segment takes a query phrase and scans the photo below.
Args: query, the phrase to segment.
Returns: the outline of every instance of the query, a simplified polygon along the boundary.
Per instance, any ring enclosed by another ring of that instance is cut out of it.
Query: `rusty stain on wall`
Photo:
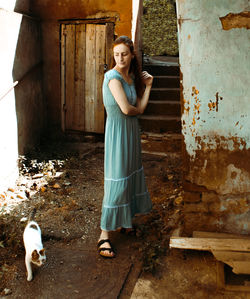
[[[216,92],[216,96],[215,94],[216,100],[214,101],[210,100],[209,104],[208,102],[209,111],[214,111],[214,109],[217,113],[218,111],[219,103],[220,102],[218,101],[223,99],[223,97],[219,96],[219,92]]]
[[[200,148],[204,151],[206,151],[212,149],[226,149],[232,151],[246,150],[246,141],[242,138],[235,136],[231,136],[227,137],[221,136],[215,133],[211,133],[211,135],[201,136],[196,136],[195,139],[196,143],[200,145]]]
[[[220,17],[220,19],[222,26],[223,30],[230,30],[234,28],[243,28],[250,29],[250,12],[248,11],[243,11],[245,12],[237,13],[230,13],[223,17]]]
[[[200,115],[199,117],[201,104],[199,97],[198,99],[199,90],[194,86],[193,85],[191,95],[192,99],[188,100],[187,101],[184,97],[183,100],[183,113],[187,115],[190,113],[190,110],[193,112],[191,125],[188,125],[191,131],[193,137],[195,133],[195,129],[194,127],[197,121],[200,120]],[[185,123],[184,119],[182,122],[183,126],[183,129],[186,129]],[[190,104],[190,102],[194,102],[193,107],[192,111],[191,109]],[[183,94],[182,95],[183,97]]]

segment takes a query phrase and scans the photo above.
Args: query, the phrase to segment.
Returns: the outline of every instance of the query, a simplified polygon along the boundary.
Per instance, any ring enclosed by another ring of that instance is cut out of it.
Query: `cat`
[[[40,267],[41,266],[45,263],[46,259],[45,250],[43,247],[42,241],[41,230],[39,226],[35,220],[34,222],[34,216],[36,212],[36,208],[31,212],[28,223],[25,228],[23,235],[23,239],[25,250],[25,262],[27,273],[27,281],[31,281],[33,279],[32,268],[32,263]]]

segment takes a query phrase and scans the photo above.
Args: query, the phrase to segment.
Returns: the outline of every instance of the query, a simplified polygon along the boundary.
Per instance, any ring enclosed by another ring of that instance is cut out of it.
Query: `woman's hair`
[[[113,43],[113,48],[117,45],[121,44],[125,44],[130,50],[131,54],[134,56],[131,61],[129,72],[131,75],[131,73],[134,74],[135,86],[137,95],[139,98],[142,97],[144,89],[144,85],[141,78],[141,68],[137,57],[135,53],[134,46],[132,41],[129,37],[125,36],[119,36]],[[115,61],[113,56],[113,63],[112,67],[116,66],[115,65]]]

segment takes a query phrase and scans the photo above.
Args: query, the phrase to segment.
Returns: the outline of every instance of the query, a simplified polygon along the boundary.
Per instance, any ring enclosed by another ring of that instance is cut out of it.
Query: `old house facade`
[[[103,133],[104,123],[104,112],[101,100],[100,87],[104,71],[110,65],[111,45],[114,35],[126,34],[135,38],[140,45],[141,35],[137,15],[138,11],[142,14],[140,1],[109,0],[105,1],[92,0],[50,1],[7,0],[0,3],[0,35],[1,39],[0,52],[1,65],[0,106],[0,166],[0,191],[14,182],[18,174],[16,163],[18,156],[39,142],[40,138],[44,133],[56,135],[68,131]],[[249,71],[250,67],[249,46],[249,2],[245,0],[198,1],[200,0],[187,1],[177,0],[177,8],[179,55],[181,78],[182,128],[183,144],[184,172],[183,184],[184,190],[184,224],[186,233],[190,233],[195,229],[246,233],[250,233],[250,192],[250,167],[249,160],[250,134],[248,129],[249,119]]]

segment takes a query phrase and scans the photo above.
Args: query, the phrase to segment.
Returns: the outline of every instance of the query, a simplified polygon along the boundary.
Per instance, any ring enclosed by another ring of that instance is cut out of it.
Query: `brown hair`
[[[113,48],[117,45],[121,44],[125,44],[130,50],[131,54],[134,56],[131,61],[130,66],[129,73],[134,75],[135,86],[137,95],[140,99],[142,97],[144,90],[144,85],[141,78],[141,69],[138,59],[134,50],[134,46],[132,41],[129,37],[125,36],[121,36],[117,38],[116,39],[113,43]],[[116,66],[115,65],[115,61],[113,56],[113,63],[112,67]]]

